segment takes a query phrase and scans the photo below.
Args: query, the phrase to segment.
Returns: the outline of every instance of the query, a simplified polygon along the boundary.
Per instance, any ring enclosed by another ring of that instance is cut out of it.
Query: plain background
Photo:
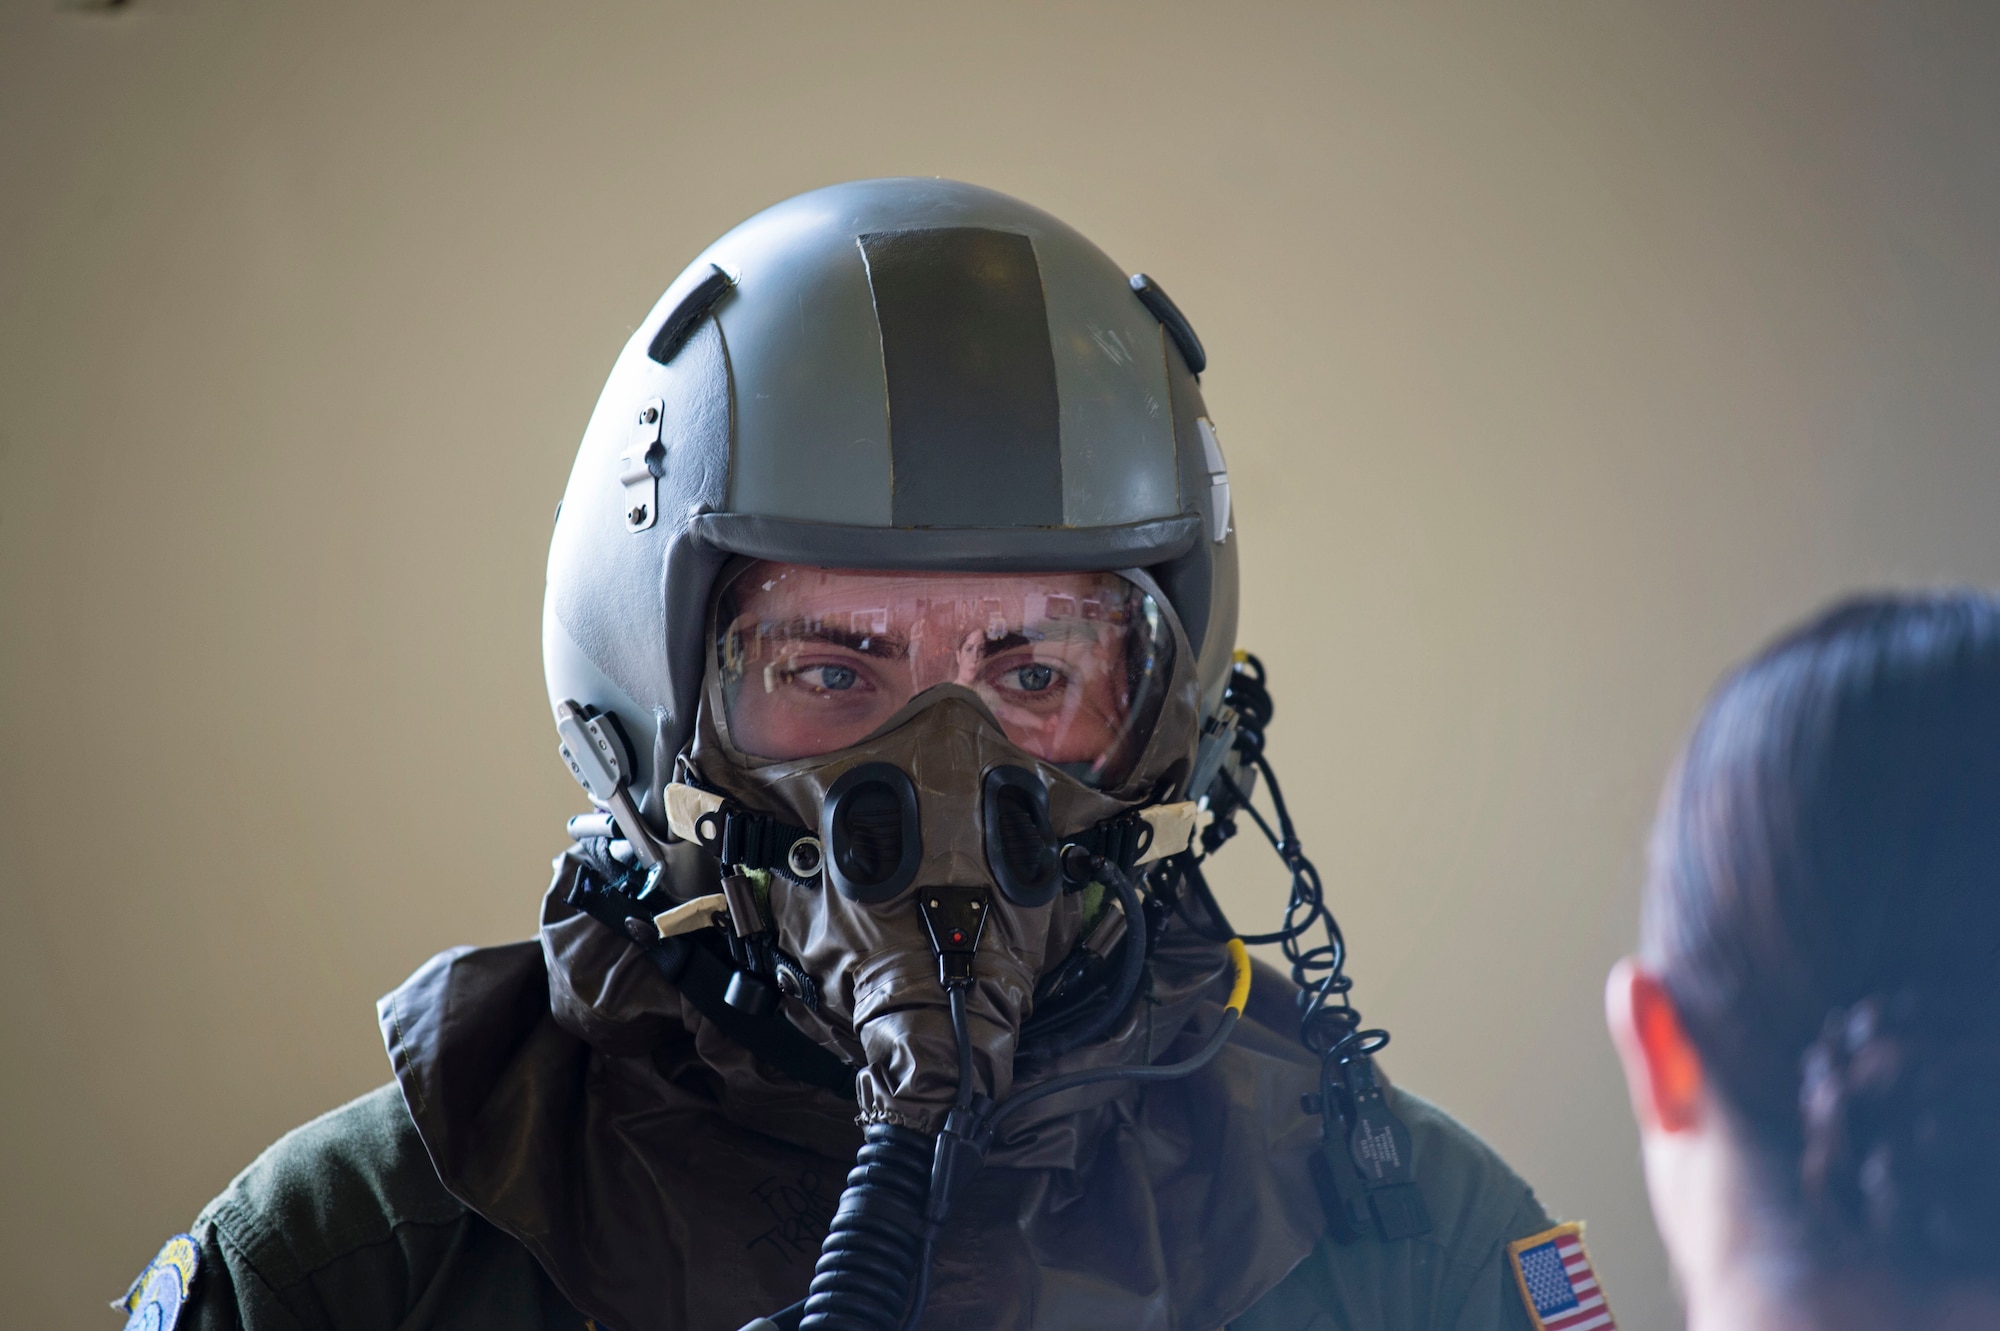
[[[1854,586],[2000,580],[2000,33],[1991,6],[1800,3],[1131,4],[240,4],[139,0],[122,9],[6,0],[0,16],[0,1020],[0,1285],[10,1326],[115,1327],[104,1301],[281,1130],[387,1079],[371,1002],[440,947],[525,936],[577,793],[555,758],[536,640],[546,538],[578,435],[620,343],[682,264],[734,221],[799,189],[867,174],[949,174],[1020,194],[1171,289],[1212,352],[1205,388],[1232,465],[1246,579],[1242,641],[1269,662],[1278,701],[1273,754],[1351,940],[1359,1004],[1396,1034],[1389,1067],[1483,1133],[1567,1216],[1580,1216],[1627,1331],[1676,1324],[1598,996],[1604,969],[1632,940],[1644,834],[1661,775],[1714,676],[1784,622]],[[1225,858],[1228,905],[1247,924],[1279,909],[1276,862],[1245,841]]]

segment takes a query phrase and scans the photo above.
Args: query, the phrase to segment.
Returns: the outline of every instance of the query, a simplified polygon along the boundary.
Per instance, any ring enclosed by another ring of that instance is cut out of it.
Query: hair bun
[[[1840,1228],[1879,1233],[1893,1227],[1902,1200],[1892,1178],[1893,1120],[1910,1055],[1904,1041],[1885,1028],[1883,1002],[1869,998],[1829,1014],[1816,1041],[1804,1051],[1800,1103],[1804,1132],[1801,1180],[1805,1197],[1823,1219],[1842,1221]]]
[[[1990,1148],[2000,1124],[2000,1050],[1939,1039],[1910,994],[1887,999],[1872,996],[1831,1013],[1803,1057],[1800,1100],[1803,1134],[1800,1180],[1803,1198],[1823,1237],[1840,1250],[1867,1250],[1876,1257],[1892,1253],[1920,1267],[1967,1270],[1987,1267],[2000,1236],[2000,1171]]]

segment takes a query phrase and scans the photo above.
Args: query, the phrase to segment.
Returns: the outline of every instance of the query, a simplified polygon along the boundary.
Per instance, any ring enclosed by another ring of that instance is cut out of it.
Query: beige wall
[[[728,224],[792,191],[863,174],[946,173],[1027,196],[1166,283],[1212,350],[1206,385],[1234,470],[1247,580],[1243,641],[1270,662],[1278,692],[1275,755],[1352,941],[1360,1004],[1397,1033],[1390,1067],[1496,1142],[1561,1213],[1581,1216],[1629,1329],[1674,1321],[1598,1001],[1601,973],[1631,938],[1640,841],[1659,773],[1712,676],[1780,622],[1855,584],[1999,579],[2000,42],[1952,6],[1637,3],[902,5],[287,5],[138,0],[114,15],[55,0],[5,0],[0,15],[0,956],[0,1322],[53,1328],[116,1325],[101,1304],[270,1137],[386,1077],[371,1001],[437,948],[524,935],[577,793],[555,761],[536,647],[544,541],[576,438],[619,343],[678,267]],[[1222,874],[1239,921],[1276,912],[1279,875],[1246,843]]]

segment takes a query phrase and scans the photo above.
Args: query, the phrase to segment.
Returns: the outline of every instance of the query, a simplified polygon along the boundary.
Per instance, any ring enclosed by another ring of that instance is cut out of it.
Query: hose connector
[[[918,899],[920,914],[939,964],[940,983],[948,990],[967,987],[973,979],[973,963],[989,912],[987,895],[982,889],[963,887],[938,887],[919,890]]]

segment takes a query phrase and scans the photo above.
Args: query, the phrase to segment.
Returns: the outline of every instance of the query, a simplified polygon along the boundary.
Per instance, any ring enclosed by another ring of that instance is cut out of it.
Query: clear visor
[[[715,649],[728,732],[733,746],[750,756],[779,761],[817,756],[855,746],[919,694],[944,683],[964,686],[979,694],[1014,745],[1096,787],[1116,786],[1138,758],[1169,683],[1175,650],[1168,618],[1151,594],[1116,573],[974,574],[834,570],[759,561],[742,569],[723,588],[717,601]]]

